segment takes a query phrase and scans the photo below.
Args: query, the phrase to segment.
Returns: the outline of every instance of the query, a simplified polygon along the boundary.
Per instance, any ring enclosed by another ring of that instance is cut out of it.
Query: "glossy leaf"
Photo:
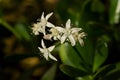
[[[90,38],[89,40],[88,38],[84,40],[84,46],[83,47],[78,43],[76,47],[79,52],[79,53],[83,59],[85,63],[89,64],[87,65],[92,65],[93,61],[93,57],[94,51],[93,44],[90,40]]]
[[[99,68],[101,64],[103,64],[106,59],[108,55],[108,48],[106,43],[102,43],[98,42],[97,44],[99,45],[96,47],[94,58],[93,65],[93,72],[94,72]]]
[[[82,70],[85,70],[82,63],[83,63],[81,59],[77,53],[70,44],[64,44],[66,45],[62,45],[60,51],[60,57],[63,63],[67,65],[74,66],[72,67],[78,68]]]

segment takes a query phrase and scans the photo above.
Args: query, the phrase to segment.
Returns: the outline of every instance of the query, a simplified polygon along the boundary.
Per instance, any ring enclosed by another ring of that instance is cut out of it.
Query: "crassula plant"
[[[43,40],[46,39],[47,40],[53,40],[58,41],[62,44],[66,43],[64,42],[68,42],[73,46],[75,46],[77,41],[81,44],[82,47],[84,44],[83,38],[87,35],[86,34],[85,32],[82,32],[82,28],[73,27],[71,24],[71,20],[69,18],[66,22],[65,27],[57,26],[48,21],[48,19],[52,16],[53,12],[50,13],[45,16],[44,17],[44,12],[43,12],[40,19],[38,19],[38,22],[33,24],[32,30],[34,34],[34,35],[38,35],[43,34],[43,39],[42,38],[41,43],[42,47],[38,47],[38,48],[45,58],[47,61],[49,58],[56,61],[58,60],[53,56],[52,56],[50,52],[53,51],[56,45],[51,46],[47,48]],[[48,28],[49,28],[49,30],[45,29]]]

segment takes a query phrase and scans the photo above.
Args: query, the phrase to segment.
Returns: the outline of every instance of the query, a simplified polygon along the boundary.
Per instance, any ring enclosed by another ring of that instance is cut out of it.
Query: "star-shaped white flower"
[[[54,27],[50,29],[51,35],[50,33],[51,37],[53,37],[54,40],[60,40],[61,35],[60,34],[59,30],[58,29],[59,27]],[[60,27],[60,28],[61,28],[62,27]]]
[[[65,28],[60,27],[56,27],[58,28],[56,29],[62,33],[64,34],[61,36],[61,43],[63,43],[67,40],[69,40],[72,46],[75,46],[76,43],[74,38],[72,34],[75,32],[78,32],[82,29],[80,28],[71,28],[71,22],[69,18],[66,23]]]
[[[78,40],[82,47],[84,44],[83,38],[87,35],[85,32],[81,32],[83,33],[79,33],[77,39],[78,37]]]
[[[43,12],[40,19],[37,20],[39,21],[41,22],[39,22],[35,24],[34,23],[32,30],[33,28],[33,32],[35,35],[39,35],[39,32],[44,33],[42,34],[46,35],[46,31],[45,30],[46,26],[49,27],[54,27],[54,25],[52,23],[48,22],[48,19],[52,16],[53,12],[50,13],[45,16],[47,17],[44,17],[44,12]]]
[[[43,48],[38,47],[38,48],[41,52],[42,54],[43,52],[43,55],[47,61],[50,57],[52,60],[58,61],[57,60],[53,55],[52,56],[50,52],[55,48],[55,46],[51,46],[48,48],[46,48],[46,47],[43,40],[41,40],[41,43]]]

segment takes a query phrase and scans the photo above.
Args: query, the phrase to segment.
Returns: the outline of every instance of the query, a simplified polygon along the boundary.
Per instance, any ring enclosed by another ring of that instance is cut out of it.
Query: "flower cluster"
[[[39,19],[37,23],[33,24],[33,25],[32,29],[34,34],[36,35],[40,35],[41,32],[43,34],[43,38],[41,41],[42,48],[40,47],[38,47],[38,48],[43,55],[46,59],[47,60],[50,58],[56,61],[58,60],[53,56],[52,56],[50,52],[55,48],[55,45],[51,46],[47,48],[46,47],[44,42],[43,39],[50,40],[53,40],[51,39],[55,40],[60,41],[61,45],[62,44],[66,42],[72,43],[70,44],[73,46],[75,46],[77,41],[79,41],[79,42],[81,45],[82,47],[84,44],[83,38],[86,36],[86,33],[82,32],[82,28],[72,28],[71,24],[71,20],[69,18],[67,21],[64,28],[60,26],[56,26],[47,20],[52,16],[53,12],[50,13],[45,16],[44,17],[44,12],[43,12],[40,19]],[[46,28],[49,28],[49,32],[48,30],[49,33],[47,33]]]

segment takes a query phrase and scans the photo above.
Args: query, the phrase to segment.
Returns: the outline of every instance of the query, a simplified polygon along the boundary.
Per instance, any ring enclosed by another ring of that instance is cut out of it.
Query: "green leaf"
[[[56,74],[56,70],[57,66],[58,65],[54,64],[42,77],[40,80],[54,80]]]
[[[106,59],[108,55],[108,48],[106,43],[98,42],[97,41],[97,46],[95,52],[93,64],[93,72],[95,72],[101,65],[102,64],[103,64]]]
[[[82,64],[81,66],[81,63],[84,63],[82,61],[75,50],[73,48],[71,45],[66,43],[66,44],[61,45],[60,52],[60,57],[63,63],[67,65],[74,66],[72,67],[78,68],[82,70],[85,70]]]
[[[62,71],[66,74],[72,77],[82,77],[89,74],[79,69],[75,68],[74,67],[62,64],[61,66],[60,64],[60,67],[61,71]]]
[[[99,69],[94,76],[95,80],[98,80],[100,78],[106,77],[104,76],[108,74],[106,73],[108,73],[116,68],[116,65],[112,64],[108,65],[107,65]]]
[[[84,40],[84,44],[85,43],[83,47],[78,43],[76,46],[76,47],[79,52],[79,53],[83,59],[85,63],[89,64],[87,65],[92,65],[93,61],[93,57],[94,51],[93,44],[89,38],[87,37],[88,38]]]
[[[60,47],[60,48],[59,52],[60,50],[59,55],[62,62],[68,65],[72,65],[72,64],[69,59],[67,55],[69,54],[66,52],[66,48],[64,44],[63,43]]]
[[[118,0],[110,0],[110,4],[109,13],[109,22],[110,24],[114,24],[114,23],[118,22],[119,18],[116,20],[115,18],[116,16],[120,17],[119,15],[120,13],[120,9],[118,13],[116,13],[116,9],[118,8],[119,10],[119,6],[118,6],[120,3],[120,1]]]

